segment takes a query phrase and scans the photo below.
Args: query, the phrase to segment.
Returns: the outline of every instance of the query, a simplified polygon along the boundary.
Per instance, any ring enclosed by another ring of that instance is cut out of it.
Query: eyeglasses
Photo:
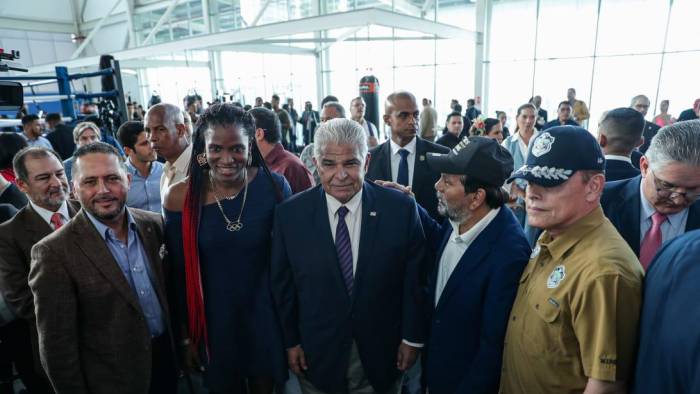
[[[661,179],[651,170],[650,171],[654,178],[654,183],[658,197],[666,199],[675,199],[679,197],[683,198],[687,201],[695,201],[700,195],[700,186],[685,192],[680,192],[673,190],[679,188],[679,187],[672,184]]]

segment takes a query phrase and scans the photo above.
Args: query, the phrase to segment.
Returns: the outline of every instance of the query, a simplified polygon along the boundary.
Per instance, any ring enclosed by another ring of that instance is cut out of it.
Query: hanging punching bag
[[[365,114],[365,120],[374,124],[378,130],[381,130],[380,116],[381,112],[379,100],[379,83],[377,78],[374,75],[364,76],[360,81],[359,87],[360,95],[366,103]]]

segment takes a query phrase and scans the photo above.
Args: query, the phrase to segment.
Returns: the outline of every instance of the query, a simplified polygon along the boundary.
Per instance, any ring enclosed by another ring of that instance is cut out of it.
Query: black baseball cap
[[[479,136],[469,138],[465,137],[448,154],[428,153],[427,161],[430,168],[441,173],[465,175],[491,186],[502,186],[507,178],[513,171],[513,159],[509,151],[500,145],[495,139]]]
[[[593,170],[603,172],[605,168],[605,158],[600,146],[591,133],[581,127],[573,126],[558,126],[541,131],[529,144],[528,155],[525,165],[518,169],[508,180],[521,179],[545,187],[555,187],[565,182],[578,170]]]

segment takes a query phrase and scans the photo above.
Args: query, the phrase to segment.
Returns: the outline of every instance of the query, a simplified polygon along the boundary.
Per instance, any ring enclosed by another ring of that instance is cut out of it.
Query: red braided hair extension
[[[208,350],[207,326],[205,314],[198,248],[198,242],[197,233],[200,217],[200,192],[188,187],[184,202],[182,226],[185,265],[186,293],[189,335],[196,346],[202,338],[204,340],[205,346]]]

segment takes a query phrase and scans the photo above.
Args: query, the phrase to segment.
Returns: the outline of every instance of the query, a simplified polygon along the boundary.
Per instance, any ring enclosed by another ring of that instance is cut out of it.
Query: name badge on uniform
[[[562,265],[557,265],[547,279],[547,288],[552,289],[558,287],[561,282],[565,277],[566,273],[565,272],[565,267]]]

